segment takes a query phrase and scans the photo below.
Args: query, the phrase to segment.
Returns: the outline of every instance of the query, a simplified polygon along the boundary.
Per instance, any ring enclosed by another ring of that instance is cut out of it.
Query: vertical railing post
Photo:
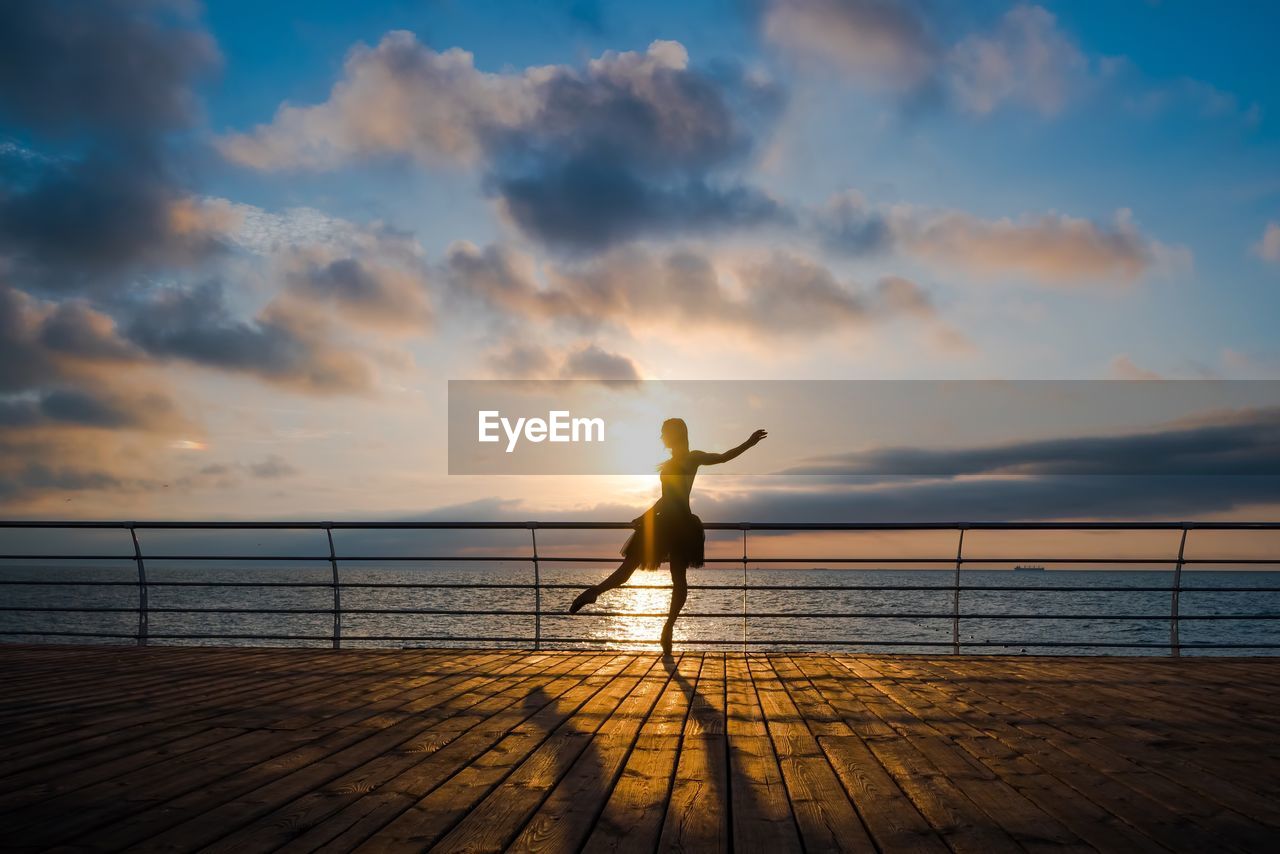
[[[742,567],[743,571],[742,594],[742,639],[743,653],[747,651],[748,631],[748,557],[747,534],[750,527],[750,523],[740,523],[742,534]]]
[[[963,560],[963,545],[965,528],[960,525],[956,557],[953,585],[952,620],[952,653],[958,655],[960,651],[960,600],[961,578],[961,567]]]
[[[327,521],[324,525],[328,544],[332,578],[332,648],[337,649],[341,648],[341,593],[340,578],[336,553],[332,532],[332,523]]]
[[[138,599],[137,645],[142,646],[148,645],[149,625],[148,589],[145,569],[145,565],[136,531],[135,523],[129,523],[129,529],[132,541],[137,573]]]
[[[1174,570],[1171,597],[1170,626],[1170,649],[1172,657],[1180,657],[1179,619],[1181,578],[1185,557],[1185,548],[1188,532],[1188,525],[1184,523],[1182,529],[1177,560]]]
[[[541,596],[540,565],[536,536],[537,522],[531,521],[527,523],[531,533],[532,551],[532,557],[535,587],[535,650],[541,650],[541,613],[542,609]]]

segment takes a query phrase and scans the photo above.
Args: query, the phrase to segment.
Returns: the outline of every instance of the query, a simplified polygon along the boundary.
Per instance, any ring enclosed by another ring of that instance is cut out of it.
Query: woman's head
[[[688,431],[686,423],[681,418],[670,418],[663,422],[661,430],[661,437],[664,445],[673,451],[688,451],[689,445]]]

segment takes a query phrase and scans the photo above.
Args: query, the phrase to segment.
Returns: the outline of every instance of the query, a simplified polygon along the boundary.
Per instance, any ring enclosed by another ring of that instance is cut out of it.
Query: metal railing
[[[943,522],[935,523],[708,523],[705,530],[741,532],[742,556],[707,558],[707,565],[740,565],[744,573],[741,584],[689,584],[689,590],[742,591],[742,611],[684,612],[681,619],[742,618],[742,638],[698,638],[700,645],[826,647],[949,647],[954,654],[966,648],[1106,648],[1163,649],[1176,656],[1184,649],[1280,650],[1280,642],[1183,642],[1179,624],[1189,621],[1280,621],[1280,612],[1189,614],[1180,609],[1182,595],[1197,593],[1280,593],[1280,586],[1185,586],[1183,570],[1196,566],[1280,567],[1280,553],[1263,557],[1188,557],[1188,538],[1194,531],[1280,531],[1280,522]],[[544,591],[582,589],[582,584],[544,582],[543,564],[610,564],[618,558],[554,555],[538,549],[538,531],[630,530],[631,523],[593,522],[176,522],[0,521],[0,530],[121,530],[129,532],[133,553],[0,553],[0,570],[16,561],[129,561],[137,569],[134,580],[12,579],[0,574],[0,587],[136,587],[136,607],[11,604],[7,595],[0,602],[0,613],[137,614],[134,632],[0,628],[0,637],[73,637],[106,640],[134,640],[140,646],[154,640],[274,641],[355,642],[518,643],[536,648],[627,641],[611,637],[560,637],[544,635]],[[982,531],[1031,532],[1066,531],[1177,532],[1177,554],[1138,557],[982,556],[965,553],[965,533]],[[955,531],[955,556],[905,556],[751,557],[747,541],[752,534]],[[338,554],[333,531],[392,531],[528,531],[530,551],[511,554]],[[139,531],[324,531],[328,554],[272,554],[144,553]],[[1125,614],[961,611],[962,593],[1011,592],[1169,593],[1169,612]],[[1167,621],[1168,642],[1028,639],[965,641],[960,630],[966,620],[1060,620]],[[968,565],[1003,566],[1020,564],[1130,567],[1168,564],[1173,571],[1168,585],[965,584],[961,571]],[[750,611],[748,593],[754,591],[949,592],[949,611]],[[750,619],[933,620],[950,621],[950,640],[808,637],[787,640],[748,638],[747,627]],[[816,567],[943,567],[950,570],[951,584],[748,584],[747,568],[798,564]],[[533,636],[510,634],[467,635],[351,634],[344,632],[344,615],[532,617]],[[342,578],[343,563],[462,563],[475,561],[528,564],[531,582],[353,581]],[[532,591],[532,609],[370,608],[344,607],[342,592],[357,589]],[[332,603],[323,608],[171,607],[150,605],[149,590],[167,588],[329,589]],[[327,581],[158,580],[147,576],[147,562],[312,562],[328,565]],[[149,618],[156,614],[330,615],[331,631],[308,634],[155,632]],[[593,616],[663,618],[665,612],[593,610]],[[666,585],[638,585],[636,589],[664,589]]]

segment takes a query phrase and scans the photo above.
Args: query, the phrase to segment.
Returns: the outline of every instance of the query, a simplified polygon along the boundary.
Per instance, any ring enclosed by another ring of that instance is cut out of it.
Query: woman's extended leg
[[[585,606],[594,602],[600,593],[622,586],[630,577],[639,565],[639,557],[627,556],[620,564],[617,569],[601,582],[588,588],[576,597],[570,608],[570,613],[575,614]]]
[[[672,581],[672,592],[669,613],[664,625],[661,636],[661,645],[665,655],[670,655],[672,651],[672,639],[674,624],[687,599],[688,590],[687,583],[687,565],[683,563],[672,562],[670,566]]]

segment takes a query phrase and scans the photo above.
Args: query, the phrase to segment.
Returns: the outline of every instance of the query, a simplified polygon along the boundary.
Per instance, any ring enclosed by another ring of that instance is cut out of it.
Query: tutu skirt
[[[701,519],[695,514],[654,512],[649,512],[633,520],[637,526],[620,551],[624,557],[638,559],[640,568],[655,569],[665,562],[683,563],[688,567],[704,567],[705,536]]]

